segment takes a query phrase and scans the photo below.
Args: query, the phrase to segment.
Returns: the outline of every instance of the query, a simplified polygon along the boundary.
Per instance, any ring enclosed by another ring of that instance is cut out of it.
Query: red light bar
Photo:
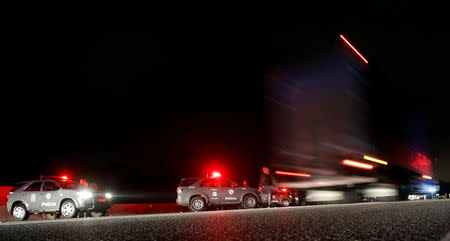
[[[303,177],[309,177],[312,175],[305,173],[299,173],[291,172],[281,171],[277,170],[276,172],[275,170],[275,174],[282,175],[294,176]]]
[[[340,38],[344,40],[347,44],[349,46],[355,51],[366,64],[368,64],[368,61],[355,49],[357,48],[355,48],[351,45],[349,41],[347,41],[343,35],[340,35]]]
[[[373,169],[373,166],[369,164],[362,163],[350,160],[346,160],[348,159],[342,161],[342,164],[349,166],[350,166],[366,169]]]

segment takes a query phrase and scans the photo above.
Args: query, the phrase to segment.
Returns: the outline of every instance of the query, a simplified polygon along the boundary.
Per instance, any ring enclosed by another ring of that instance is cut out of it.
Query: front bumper
[[[83,211],[86,210],[92,210],[94,207],[95,202],[93,198],[83,199],[81,198],[77,198],[78,204],[78,208]]]

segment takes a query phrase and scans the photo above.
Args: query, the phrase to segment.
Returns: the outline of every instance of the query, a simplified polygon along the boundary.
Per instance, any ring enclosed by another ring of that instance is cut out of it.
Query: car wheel
[[[20,203],[21,204],[17,204],[13,209],[12,213],[15,219],[20,221],[25,220],[28,218],[29,214],[24,204]]]
[[[98,210],[94,211],[91,211],[90,214],[91,217],[100,217],[105,215],[106,214],[106,210]]]
[[[59,218],[61,215],[61,213],[57,212],[53,212],[55,213],[48,213],[46,214],[47,218],[47,219],[52,220]]]
[[[204,198],[200,197],[194,197],[193,199],[192,197],[189,207],[190,210],[196,212],[205,210],[206,203]]]
[[[243,201],[243,204],[244,208],[256,208],[258,204],[258,202],[255,196],[253,195],[249,195],[245,196],[245,197]]]
[[[60,212],[61,212],[64,217],[68,218],[72,218],[76,216],[78,210],[77,209],[73,201],[71,200],[67,200],[62,203]]]
[[[289,204],[289,200],[285,199],[284,198],[281,202],[281,206],[284,207],[288,207],[290,203]]]

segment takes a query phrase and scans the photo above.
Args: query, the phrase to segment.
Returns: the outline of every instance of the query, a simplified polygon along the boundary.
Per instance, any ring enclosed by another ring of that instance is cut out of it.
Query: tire
[[[76,216],[78,212],[78,211],[73,201],[71,200],[65,200],[61,205],[60,209],[60,213],[66,218],[72,218]]]
[[[98,217],[105,216],[106,212],[106,210],[98,210],[94,211],[91,211],[90,214],[91,217]]]
[[[59,218],[60,218],[61,214],[60,212],[56,212],[52,213],[48,213],[46,214],[47,218],[47,219],[52,220]]]
[[[12,214],[16,220],[22,221],[28,219],[29,215],[28,211],[26,209],[25,205],[21,203],[16,205],[15,205],[12,211]]]
[[[200,197],[193,197],[190,202],[189,209],[194,212],[204,211],[206,206],[206,202],[204,198]]]
[[[250,194],[244,197],[243,203],[243,207],[247,209],[254,208],[256,208],[258,205],[258,201],[256,197],[254,195]]]
[[[281,204],[282,207],[287,207],[291,204],[290,203],[288,199],[283,199],[280,204]]]

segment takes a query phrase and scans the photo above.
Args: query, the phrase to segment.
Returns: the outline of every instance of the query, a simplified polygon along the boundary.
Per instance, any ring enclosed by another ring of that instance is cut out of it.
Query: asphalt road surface
[[[121,216],[52,220],[44,220],[13,222],[5,222],[0,224],[0,240],[7,240],[443,240],[449,238],[450,224],[450,200],[427,200],[423,201],[394,202],[386,203],[370,203],[279,208],[264,208],[249,210],[210,211],[199,213],[183,213]]]

